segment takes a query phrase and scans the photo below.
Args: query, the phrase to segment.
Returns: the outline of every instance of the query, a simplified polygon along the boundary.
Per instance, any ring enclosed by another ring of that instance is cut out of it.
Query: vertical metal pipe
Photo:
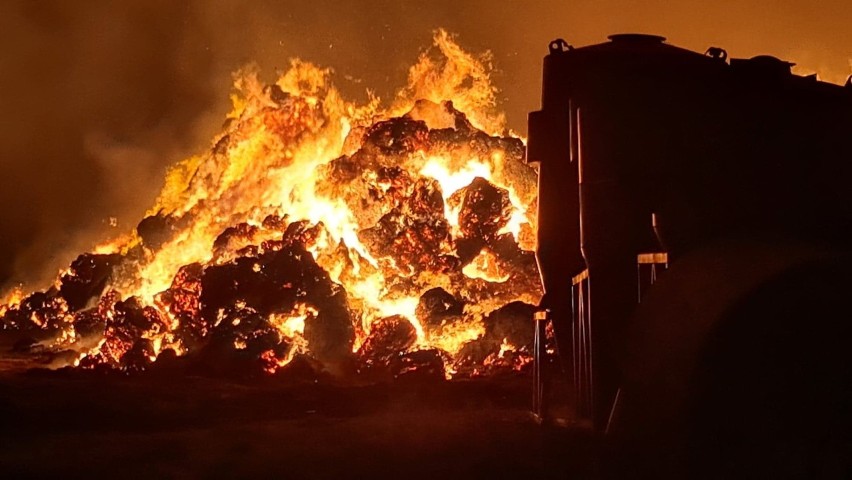
[[[534,357],[533,380],[533,413],[539,421],[543,421],[546,412],[545,403],[546,394],[545,387],[546,382],[544,376],[544,363],[546,360],[546,326],[549,316],[547,311],[539,311],[534,314]]]
[[[571,395],[571,408],[574,409],[571,415],[575,417],[578,412],[579,399],[578,370],[578,356],[579,324],[578,322],[579,314],[577,286],[572,284],[571,291],[571,348],[571,384],[572,388]],[[561,356],[564,353],[559,352]]]
[[[594,421],[595,408],[594,407],[594,365],[592,339],[592,325],[591,294],[591,272],[586,279],[587,292],[586,297],[588,304],[588,308],[586,309],[586,313],[588,324],[588,333],[589,337],[588,348],[588,359],[589,381],[589,418]]]

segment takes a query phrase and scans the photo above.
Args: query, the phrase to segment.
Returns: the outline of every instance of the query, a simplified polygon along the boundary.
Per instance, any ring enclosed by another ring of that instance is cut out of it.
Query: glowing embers
[[[375,101],[363,106],[345,101],[329,81],[329,72],[298,61],[273,85],[264,85],[251,71],[238,77],[233,112],[208,151],[179,163],[168,173],[160,198],[135,231],[79,257],[54,289],[11,300],[2,310],[4,328],[30,328],[61,340],[62,348],[72,349],[75,366],[136,372],[168,365],[223,374],[276,373],[298,364],[335,373],[387,377],[420,373],[437,376],[471,376],[523,367],[532,336],[531,306],[542,295],[529,239],[535,227],[535,172],[524,163],[524,142],[505,132],[493,110],[493,89],[487,82],[487,69],[441,34],[436,39],[438,56],[425,55],[411,73],[412,82],[391,108],[383,112]]]
[[[488,249],[484,248],[470,263],[463,268],[463,273],[470,278],[479,278],[489,282],[500,283],[507,281],[510,277],[510,274],[506,273],[499,263],[498,258]]]

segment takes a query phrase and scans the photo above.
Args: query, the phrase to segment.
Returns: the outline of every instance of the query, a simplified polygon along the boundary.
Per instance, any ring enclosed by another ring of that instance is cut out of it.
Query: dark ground
[[[595,450],[593,439],[577,433],[537,426],[528,416],[530,385],[529,377],[509,377],[470,381],[406,381],[393,384],[345,385],[334,382],[307,382],[290,379],[257,379],[249,382],[198,377],[127,377],[86,372],[8,371],[15,364],[6,360],[0,379],[0,478],[58,477],[65,478],[407,478],[593,478]]]

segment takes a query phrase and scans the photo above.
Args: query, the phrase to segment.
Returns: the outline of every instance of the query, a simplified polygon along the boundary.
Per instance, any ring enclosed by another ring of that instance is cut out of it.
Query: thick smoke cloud
[[[816,71],[836,82],[849,75],[852,55],[852,4],[845,0],[811,2],[800,0],[701,1],[621,0],[532,1],[528,0],[340,1],[141,0],[72,2],[37,0],[9,0],[0,5],[0,113],[3,119],[0,135],[0,281],[44,281],[79,252],[88,249],[98,240],[132,227],[155,198],[165,167],[182,157],[206,147],[227,110],[232,71],[254,60],[270,77],[294,55],[336,69],[343,92],[362,97],[367,87],[386,98],[404,81],[408,67],[438,26],[459,34],[461,45],[475,51],[491,49],[497,69],[495,79],[511,127],[524,132],[526,113],[538,106],[541,57],[549,40],[560,36],[577,45],[601,42],[608,33],[628,31],[652,32],[667,36],[672,43],[702,51],[712,44],[727,48],[731,56],[744,57],[765,53],[798,62],[802,73]]]

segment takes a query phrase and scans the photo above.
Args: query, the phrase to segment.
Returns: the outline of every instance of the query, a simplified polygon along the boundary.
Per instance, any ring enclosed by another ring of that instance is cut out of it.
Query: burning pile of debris
[[[329,72],[298,61],[275,84],[265,85],[251,72],[238,77],[234,109],[210,151],[173,166],[157,204],[131,233],[79,256],[49,290],[8,299],[0,309],[2,329],[28,333],[32,339],[17,345],[21,350],[34,345],[72,352],[69,363],[77,367],[137,372],[168,366],[238,374],[278,371],[296,360],[317,370],[383,379],[407,375],[465,377],[523,368],[530,360],[533,306],[542,294],[533,252],[536,173],[525,164],[523,140],[495,128],[494,117],[482,112],[462,112],[454,106],[493,104],[493,94],[482,61],[461,51],[444,32],[435,37],[440,63],[428,51],[411,71],[410,85],[456,86],[451,93],[409,87],[389,110],[346,103],[328,81]]]

